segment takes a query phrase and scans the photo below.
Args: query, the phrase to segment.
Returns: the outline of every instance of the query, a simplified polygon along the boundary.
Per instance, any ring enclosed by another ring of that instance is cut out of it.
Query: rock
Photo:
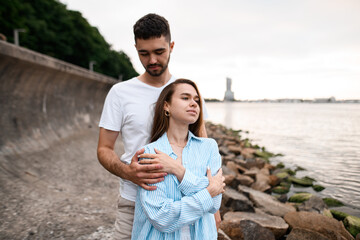
[[[327,237],[321,234],[311,230],[299,228],[293,228],[290,233],[287,237],[286,239],[289,240],[329,240]]]
[[[226,186],[230,186],[235,178],[235,176],[233,175],[223,175],[225,179],[224,182],[226,185]]]
[[[253,154],[258,157],[260,157],[268,161],[269,158],[274,156],[275,155],[271,153],[266,151],[262,151],[256,150]]]
[[[312,186],[313,184],[313,180],[310,179],[305,177],[303,178],[298,178],[291,176],[287,178],[289,179],[287,180],[290,180],[292,182],[302,186]]]
[[[269,184],[273,187],[274,187],[280,184],[281,180],[281,179],[274,175],[270,175],[269,178]]]
[[[263,227],[255,222],[254,222],[250,220],[244,220],[240,221],[240,227],[242,228],[243,232],[243,236],[244,240],[275,240],[275,236],[274,236],[273,232],[268,229]]]
[[[246,170],[243,174],[250,177],[255,178],[257,173],[261,172],[259,171],[261,170],[255,167],[251,168],[250,170]]]
[[[254,182],[254,181],[251,177],[244,175],[240,174],[239,173],[229,186],[235,189],[237,189],[239,184],[242,185],[250,187]]]
[[[259,208],[265,212],[265,213],[276,216],[280,216],[282,217],[289,212],[297,211],[294,207],[287,204],[282,203],[272,196],[268,194],[243,186],[239,185],[238,188],[239,191],[244,193],[248,195],[250,200],[253,202],[255,207]]]
[[[226,187],[224,192],[220,211],[222,215],[230,211],[240,211],[251,212],[255,212],[253,204],[247,197],[237,191],[230,188]]]
[[[234,175],[232,176],[236,177],[238,173],[237,170],[235,170],[231,169],[226,166],[222,166],[223,175]]]
[[[231,154],[229,150],[226,146],[220,146],[219,149],[219,153],[222,155],[226,156],[230,154]]]
[[[274,234],[277,239],[283,236],[286,232],[288,228],[288,224],[286,224],[284,220],[280,217],[267,215],[268,214],[262,214],[242,212],[229,212],[224,215],[224,217],[220,227],[231,239],[244,239],[244,229],[243,229],[240,221],[249,220],[258,224],[263,227],[268,229]]]
[[[319,192],[325,189],[326,188],[320,185],[313,185],[312,188],[317,192]]]
[[[237,173],[237,174],[242,173],[243,173],[248,170],[244,168],[238,164],[237,164],[233,162],[227,162],[226,167],[227,165],[227,168]]]
[[[286,203],[288,199],[287,194],[282,194],[280,195],[273,195],[277,200],[283,203]]]
[[[353,216],[349,215],[344,220],[344,224],[346,228],[354,237],[360,233],[360,218],[358,217]]]
[[[254,158],[254,154],[256,150],[252,148],[248,147],[246,147],[242,149],[241,154],[245,159],[252,159]]]
[[[341,201],[331,198],[323,198],[323,200],[328,207],[337,207],[344,206],[344,205]]]
[[[339,211],[331,209],[330,211],[335,219],[340,220],[338,221],[343,221],[348,215],[349,217],[349,214]]]
[[[224,145],[227,146],[233,146],[238,144],[238,142],[233,139],[235,138],[230,138],[232,139],[228,139],[224,141]]]
[[[275,176],[281,179],[284,179],[289,177],[290,175],[286,172],[278,172],[278,174],[277,172]]]
[[[282,186],[277,186],[271,189],[273,190],[270,190],[274,193],[281,194],[285,194],[289,192],[289,188]]]
[[[335,239],[333,240],[341,239],[352,240],[353,238],[349,232],[348,233],[343,224],[335,219],[327,217],[317,213],[313,212],[307,212],[301,211],[299,212],[293,212],[287,213],[284,217],[285,221],[289,224],[291,228],[297,228],[309,230],[316,232],[323,235],[330,240]]]
[[[289,198],[289,202],[293,202],[300,203],[304,202],[310,199],[313,195],[314,194],[308,193],[296,193]]]
[[[326,208],[326,204],[323,202],[322,198],[318,197],[319,196],[312,195],[308,200],[304,202],[299,206],[298,205],[298,210],[301,211],[306,211],[313,212],[322,213],[325,208]]]
[[[237,155],[241,154],[242,150],[243,149],[239,146],[228,146],[228,150],[236,155]]]
[[[276,166],[276,168],[281,168],[279,169],[284,168],[285,168],[285,165],[281,162],[279,162]]]
[[[328,217],[333,218],[332,214],[329,209],[324,209],[322,212],[323,215]]]
[[[255,167],[259,169],[263,169],[265,166],[265,161],[263,159],[259,158],[246,158],[244,162],[244,160],[238,163],[242,166],[247,169],[251,169],[251,168]]]
[[[221,229],[219,229],[218,232],[218,236],[217,240],[231,240],[227,234],[226,236],[226,233]]]
[[[263,167],[256,175],[256,179],[255,183],[251,185],[251,189],[252,188],[259,191],[264,192],[265,192],[271,189],[271,186],[267,183],[269,183],[269,170],[264,168]]]
[[[222,156],[222,161],[225,166],[227,163],[227,162],[234,161],[234,160],[236,156],[236,155],[232,153],[228,154],[230,155]]]

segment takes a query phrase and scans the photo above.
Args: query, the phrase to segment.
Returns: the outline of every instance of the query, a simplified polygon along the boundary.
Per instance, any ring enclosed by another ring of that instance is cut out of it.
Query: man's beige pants
[[[135,206],[135,202],[130,201],[124,198],[122,198],[119,194],[118,201],[118,208],[116,217],[114,234],[113,239],[116,240],[129,240],[131,239],[131,235],[133,223]]]

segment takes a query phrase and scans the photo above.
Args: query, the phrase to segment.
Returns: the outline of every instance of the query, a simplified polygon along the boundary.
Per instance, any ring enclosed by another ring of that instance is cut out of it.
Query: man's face
[[[138,52],[139,58],[147,73],[154,77],[159,76],[166,71],[170,58],[170,54],[172,51],[175,42],[168,43],[163,35],[159,38],[153,38],[145,40],[143,39],[137,39],[135,46]]]

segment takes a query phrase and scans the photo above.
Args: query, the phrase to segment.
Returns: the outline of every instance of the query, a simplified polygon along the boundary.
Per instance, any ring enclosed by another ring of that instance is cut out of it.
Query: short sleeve
[[[123,121],[123,114],[120,97],[117,94],[115,89],[116,85],[114,85],[110,90],[105,100],[105,101],[100,121],[99,126],[104,128],[108,130],[117,131],[121,131],[121,129]]]

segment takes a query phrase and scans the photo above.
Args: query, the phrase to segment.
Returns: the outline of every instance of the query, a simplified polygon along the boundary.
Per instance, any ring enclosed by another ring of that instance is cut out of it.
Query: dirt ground
[[[24,239],[28,240],[39,239],[110,239],[115,217],[118,182],[117,178],[106,171],[98,162],[96,157],[97,135],[97,129],[90,129],[89,131],[78,133],[70,138],[62,140],[46,150],[9,156],[0,156],[0,239]],[[122,149],[120,141],[117,148]]]

